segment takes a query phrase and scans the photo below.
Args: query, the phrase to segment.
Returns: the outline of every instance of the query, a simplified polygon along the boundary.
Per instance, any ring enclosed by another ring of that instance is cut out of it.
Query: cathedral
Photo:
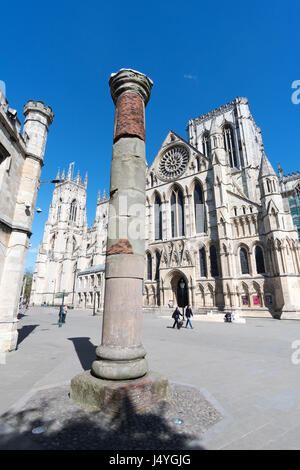
[[[291,213],[290,201],[300,194],[300,179],[283,177],[281,167],[279,179],[265,154],[261,131],[254,121],[246,98],[238,97],[231,102],[188,122],[188,141],[172,131],[168,133],[146,175],[146,221],[145,272],[143,289],[145,310],[165,312],[176,305],[184,307],[190,303],[195,313],[216,313],[231,310],[246,316],[262,316],[280,318],[300,318],[299,296],[300,292],[300,259],[298,231]],[[82,183],[79,173],[74,178],[71,164],[67,174],[57,175],[61,180],[55,187],[43,238],[38,251],[32,288],[31,305],[59,304],[63,293],[65,303],[76,308],[92,308],[99,313],[103,309],[108,206],[109,197],[98,195],[95,222],[87,227],[86,209],[87,175]]]

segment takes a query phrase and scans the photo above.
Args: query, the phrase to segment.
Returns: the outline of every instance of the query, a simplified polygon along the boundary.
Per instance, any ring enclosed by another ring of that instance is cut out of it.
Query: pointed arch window
[[[159,271],[161,256],[161,255],[157,250],[156,255],[156,261],[155,276],[155,280],[159,280]]]
[[[215,246],[213,244],[210,248],[210,262],[211,276],[213,277],[217,277],[219,276],[219,272],[217,255],[217,251]]]
[[[152,257],[150,253],[148,253],[147,256],[147,280],[152,280]]]
[[[208,131],[206,131],[205,133],[204,131],[202,138],[202,142],[203,154],[207,157],[209,157],[211,154],[211,149],[210,136]]]
[[[203,187],[197,182],[194,189],[194,209],[195,223],[196,233],[203,233],[206,231],[205,214],[205,213]]]
[[[184,216],[184,199],[183,194],[180,188],[176,187],[172,190],[171,201],[171,220],[172,238],[180,237],[185,235]]]
[[[258,274],[262,274],[265,273],[265,268],[264,257],[262,248],[258,245],[257,245],[255,249],[255,255],[256,265],[256,269]]]
[[[199,251],[200,270],[200,276],[203,277],[207,277],[207,267],[206,256],[206,252],[204,247],[202,247]]]
[[[240,258],[241,270],[242,274],[249,274],[249,267],[248,256],[247,252],[245,248],[241,248],[240,251]]]
[[[160,195],[156,195],[154,206],[155,227],[155,240],[162,240],[162,209],[161,200],[159,196]]]
[[[232,126],[228,125],[227,125],[223,127],[223,132],[225,149],[228,153],[230,166],[231,168],[238,167],[235,143]]]
[[[62,199],[60,198],[58,207],[57,212],[57,221],[61,220],[60,219],[61,211],[61,207]]]
[[[77,213],[77,203],[75,199],[71,202],[69,218],[70,221],[76,221]]]

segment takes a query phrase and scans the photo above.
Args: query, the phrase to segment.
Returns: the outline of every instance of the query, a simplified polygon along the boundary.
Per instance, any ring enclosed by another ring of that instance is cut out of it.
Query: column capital
[[[110,91],[111,89],[111,95],[115,105],[116,105],[119,96],[125,92],[139,94],[143,99],[145,106],[146,106],[150,98],[151,90],[153,84],[152,80],[145,75],[137,71],[130,69],[121,69],[116,73],[111,74],[109,81]]]

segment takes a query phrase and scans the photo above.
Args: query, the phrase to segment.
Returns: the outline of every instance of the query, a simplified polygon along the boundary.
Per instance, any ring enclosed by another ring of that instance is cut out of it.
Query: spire
[[[56,176],[56,180],[59,180],[60,178],[60,168],[59,168]]]
[[[106,195],[105,190],[104,188],[103,195],[103,200],[106,199]]]
[[[65,170],[64,168],[61,176],[61,179],[65,179]]]
[[[85,189],[87,187],[88,177],[88,172],[86,172],[85,179],[84,178],[84,183]]]
[[[278,164],[278,172],[280,176],[280,180],[284,179],[283,178],[283,170],[280,164],[280,161]]]
[[[98,205],[101,201],[101,195],[100,190],[98,190],[97,203]]]
[[[266,153],[263,153],[261,161],[260,171],[259,174],[258,179],[269,176],[277,176],[270,162],[265,154]]]
[[[210,131],[210,135],[217,134],[222,134],[222,130],[221,130],[220,126],[217,125],[217,121],[215,116],[212,121]]]
[[[72,174],[72,167],[75,163],[76,162],[71,162],[69,165],[68,173],[67,178],[69,180],[71,180]]]
[[[77,185],[80,181],[80,174],[78,169],[76,180]]]

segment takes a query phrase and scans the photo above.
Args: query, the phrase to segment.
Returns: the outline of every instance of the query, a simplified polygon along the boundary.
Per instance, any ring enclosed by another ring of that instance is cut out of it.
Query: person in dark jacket
[[[173,313],[172,317],[174,320],[174,322],[173,327],[174,329],[177,324],[177,328],[180,329],[180,327],[178,321],[181,315],[182,316],[183,316],[180,311],[178,307],[178,305]]]
[[[193,329],[190,318],[191,318],[192,315],[193,317],[192,308],[191,310],[191,305],[188,305],[188,306],[185,312],[186,319],[186,321],[187,319],[185,328],[187,328],[188,325]]]

